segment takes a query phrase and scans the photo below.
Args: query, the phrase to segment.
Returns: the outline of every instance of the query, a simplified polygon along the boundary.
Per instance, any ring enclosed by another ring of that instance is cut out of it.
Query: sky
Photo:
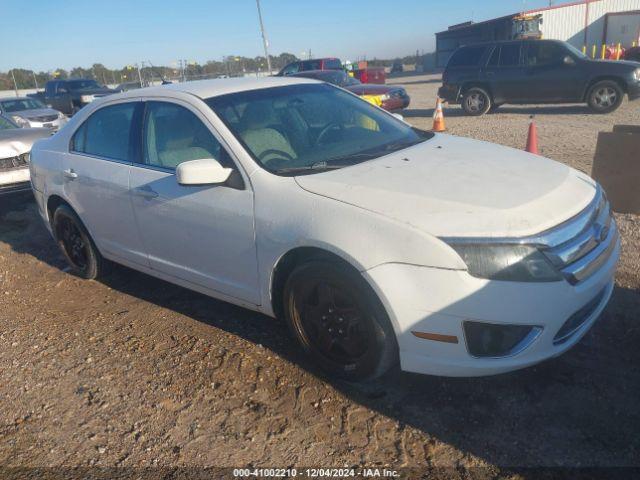
[[[0,71],[19,68],[47,71],[57,68],[89,67],[92,63],[101,63],[110,68],[116,68],[142,61],[169,66],[181,59],[202,63],[232,54],[253,57],[263,54],[255,0],[2,0],[2,26],[0,30]],[[271,56],[287,51],[298,56],[310,49],[314,57],[336,56],[344,60],[390,58],[414,54],[418,50],[430,53],[435,47],[434,33],[445,29],[450,25],[470,20],[480,21],[520,11],[549,5],[547,0],[411,0],[260,0]]]

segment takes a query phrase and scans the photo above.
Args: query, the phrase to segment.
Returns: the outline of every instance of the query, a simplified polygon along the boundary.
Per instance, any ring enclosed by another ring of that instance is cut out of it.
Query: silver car
[[[56,131],[64,125],[67,121],[67,117],[62,113],[54,109],[48,107],[38,99],[26,97],[0,99],[0,114],[4,115],[9,118],[20,127],[25,128],[38,128],[43,127]]]
[[[29,155],[33,145],[38,139],[49,137],[53,132],[48,128],[21,128],[5,116],[0,115],[0,195],[30,190]]]

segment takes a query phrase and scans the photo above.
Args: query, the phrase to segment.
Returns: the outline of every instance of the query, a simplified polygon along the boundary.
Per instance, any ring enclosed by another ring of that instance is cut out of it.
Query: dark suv
[[[453,53],[443,74],[443,85],[437,94],[450,103],[460,103],[468,115],[482,115],[504,104],[575,103],[586,102],[592,110],[598,113],[612,112],[620,106],[625,93],[632,99],[640,98],[640,63],[627,61],[603,61],[590,59],[566,42],[550,40],[521,40],[478,44],[461,47]]]

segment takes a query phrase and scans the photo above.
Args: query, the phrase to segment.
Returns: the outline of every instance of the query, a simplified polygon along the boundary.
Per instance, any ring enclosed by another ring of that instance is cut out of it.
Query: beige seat
[[[275,117],[272,109],[267,101],[261,101],[248,104],[246,108],[241,121],[241,138],[254,155],[262,162],[267,163],[272,160],[276,159],[289,160],[295,160],[297,156],[291,145],[284,135],[274,128],[279,122]]]

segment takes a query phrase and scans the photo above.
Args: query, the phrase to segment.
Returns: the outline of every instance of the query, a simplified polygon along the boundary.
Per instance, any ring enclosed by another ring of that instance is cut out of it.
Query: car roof
[[[203,99],[238,92],[282,86],[301,84],[318,83],[317,80],[301,77],[292,78],[288,77],[245,77],[241,78],[212,79],[192,81],[145,88],[117,94],[123,97],[146,95],[144,96],[151,96],[155,95],[164,96],[170,91],[188,93]]]

